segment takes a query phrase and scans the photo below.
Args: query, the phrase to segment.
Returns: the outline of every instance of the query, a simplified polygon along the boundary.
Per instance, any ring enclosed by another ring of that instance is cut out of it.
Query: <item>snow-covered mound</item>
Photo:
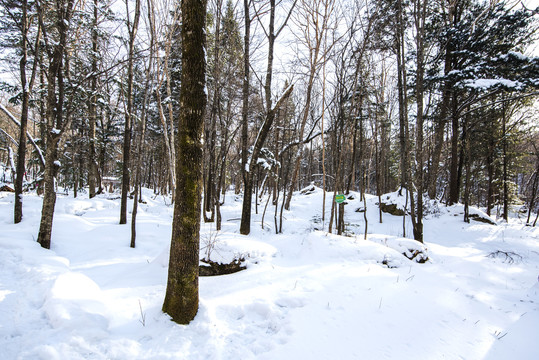
[[[283,234],[276,234],[274,225],[280,209],[270,206],[261,225],[263,206],[254,214],[250,236],[239,235],[241,197],[229,193],[223,206],[223,231],[216,232],[214,224],[202,224],[200,256],[227,263],[238,257],[246,258],[247,269],[231,275],[200,278],[200,310],[190,326],[176,325],[161,310],[166,284],[172,215],[170,200],[145,190],[137,221],[137,248],[130,249],[130,225],[118,225],[119,201],[115,195],[102,195],[95,198],[58,196],[51,251],[42,249],[36,242],[42,200],[34,194],[24,195],[24,222],[13,225],[13,194],[0,193],[0,345],[3,359],[386,359],[506,359],[517,355],[521,359],[539,359],[539,351],[533,334],[539,333],[539,229],[524,226],[516,219],[494,226],[478,222],[464,223],[461,204],[446,208],[441,204],[425,218],[425,245],[410,239],[412,231],[409,216],[396,216],[379,212],[377,197],[367,195],[365,223],[363,198],[357,192],[348,195],[345,207],[345,236],[328,233],[333,193],[326,193],[326,214],[322,214],[322,190],[312,186],[294,196],[291,210],[283,213]],[[403,198],[391,194],[382,197],[404,206]]]

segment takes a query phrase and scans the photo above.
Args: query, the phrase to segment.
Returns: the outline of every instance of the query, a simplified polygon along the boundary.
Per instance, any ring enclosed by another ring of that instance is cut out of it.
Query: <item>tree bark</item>
[[[244,33],[245,31],[244,40],[244,73],[242,93],[242,119],[241,142],[241,163],[242,167],[241,172],[243,177],[244,187],[244,194],[246,194],[245,188],[247,185],[247,170],[248,150],[247,152],[248,144],[248,118],[249,96],[250,64],[250,24],[251,22],[249,6],[250,2],[249,0],[244,0]]]
[[[137,131],[138,137],[135,144],[135,166],[134,197],[132,214],[131,219],[131,238],[130,247],[135,249],[136,243],[136,220],[139,200],[142,183],[142,167],[144,150],[147,110],[149,98],[151,90],[152,80],[152,74],[153,60],[156,53],[155,44],[155,31],[152,30],[150,36],[150,54],[145,75],[144,99],[142,104],[141,119]],[[153,5],[151,1],[148,1],[148,21],[150,28],[155,30],[155,15]]]
[[[23,215],[22,208],[22,198],[24,177],[26,173],[25,163],[26,161],[26,151],[27,133],[30,93],[32,89],[34,80],[37,72],[38,55],[34,55],[34,65],[29,83],[27,79],[26,67],[28,60],[28,47],[27,38],[30,26],[28,14],[28,4],[27,0],[23,0],[21,4],[22,9],[21,20],[21,52],[22,54],[20,62],[20,75],[22,91],[21,117],[20,122],[19,145],[17,151],[17,155],[16,176],[14,186],[15,193],[14,210],[14,223],[20,223]],[[40,39],[40,31],[38,30],[36,44],[38,44]],[[36,51],[39,51],[39,47],[36,47]]]
[[[508,161],[507,150],[507,140],[506,117],[506,110],[505,101],[502,105],[502,141],[503,173],[503,218],[507,223],[508,219],[509,204],[508,181],[508,169],[507,165]]]
[[[73,1],[70,0],[66,2],[59,1],[53,11],[56,18],[55,27],[58,33],[58,38],[53,48],[47,74],[47,84],[46,111],[45,115],[46,123],[46,142],[47,144],[45,158],[44,189],[44,195],[41,216],[40,226],[37,241],[43,248],[50,249],[51,244],[52,226],[56,198],[55,185],[55,176],[59,166],[57,159],[57,150],[58,144],[68,124],[64,118],[64,57],[67,52],[66,48],[68,28],[73,8]],[[40,23],[43,24],[43,17],[52,15],[48,13],[44,13],[44,8],[38,6],[38,14]]]
[[[98,31],[97,27],[98,15],[98,1],[94,0],[93,7],[93,14],[92,45],[92,51],[91,76],[90,80],[91,88],[91,94],[88,106],[89,130],[89,171],[88,176],[89,198],[95,197],[97,184],[98,172],[98,168],[96,158],[96,150],[95,146],[96,138],[97,102],[97,71],[98,49],[97,45],[98,39]]]
[[[423,115],[424,107],[423,103],[424,89],[423,81],[424,73],[424,56],[425,44],[424,44],[426,11],[427,7],[427,0],[418,0],[414,5],[415,10],[414,12],[416,31],[416,64],[417,68],[416,85],[416,103],[417,107],[416,140],[416,169],[415,180],[417,191],[417,209],[416,216],[412,218],[414,239],[423,243],[423,151]]]
[[[466,174],[465,172],[464,195],[464,221],[468,223],[470,222],[469,212],[470,198],[470,190],[471,168],[471,155],[470,132],[469,115],[466,115],[464,119],[463,130],[463,138],[464,144],[463,144],[465,168]]]
[[[428,193],[430,199],[435,199],[437,194],[437,184],[440,159],[443,146],[444,134],[448,116],[451,96],[451,85],[447,78],[444,82],[442,94],[442,100],[440,106],[440,113],[435,125],[435,132],[434,139],[435,143],[433,148],[432,159],[432,166],[429,174]],[[453,49],[451,36],[450,34],[444,49],[445,53],[444,62],[444,74],[446,77],[453,68],[453,57],[452,53]],[[447,22],[447,26],[451,26],[456,24],[457,20],[456,11],[457,1],[448,1],[449,8]]]
[[[459,181],[458,177],[459,159],[458,153],[459,125],[459,118],[457,112],[456,113],[457,101],[456,94],[453,94],[452,101],[452,114],[451,118],[452,122],[451,149],[450,175],[449,184],[449,195],[448,204],[451,205],[459,202]]]
[[[404,61],[404,29],[402,9],[402,0],[398,0],[397,7],[396,45],[397,51],[397,69],[398,73],[397,82],[399,116],[399,134],[400,156],[400,172],[401,170],[399,195],[401,195],[402,190],[407,186],[407,180],[406,176],[407,172],[407,158],[406,153],[407,133],[405,129],[407,125],[407,113],[406,109],[407,103],[405,99],[406,95],[405,65]]]
[[[202,185],[202,136],[206,103],[205,82],[206,65],[205,56],[205,38],[206,0],[182,0],[181,5],[183,19],[182,30],[182,76],[180,98],[180,110],[178,128],[176,167],[176,177],[177,183],[173,222],[167,287],[163,310],[171,316],[173,321],[182,324],[188,324],[195,316],[198,310],[199,241]]]
[[[125,117],[123,151],[121,197],[120,224],[126,224],[127,220],[127,200],[130,188],[130,163],[131,141],[132,132],[131,125],[133,114],[133,81],[134,76],[133,72],[134,60],[135,42],[140,16],[140,6],[141,0],[136,0],[135,12],[132,26],[128,21],[129,39],[129,47],[127,77],[128,75],[126,95],[127,101]]]

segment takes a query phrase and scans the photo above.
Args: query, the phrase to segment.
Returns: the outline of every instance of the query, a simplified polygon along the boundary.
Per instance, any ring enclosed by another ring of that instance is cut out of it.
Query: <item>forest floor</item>
[[[425,225],[425,246],[403,237],[403,218],[385,213],[380,224],[376,197],[367,197],[368,237],[364,240],[363,206],[357,193],[345,206],[346,237],[327,233],[332,193],[327,194],[325,230],[322,226],[322,191],[316,188],[311,194],[295,194],[290,211],[284,211],[283,234],[274,234],[274,206],[269,203],[263,230],[260,223],[266,199],[259,205],[259,215],[254,215],[250,236],[238,235],[242,197],[229,193],[223,206],[223,231],[215,232],[213,224],[202,224],[201,259],[210,250],[210,260],[227,262],[237,257],[245,257],[247,269],[234,274],[200,278],[200,312],[189,326],[176,325],[161,309],[165,293],[173,207],[168,199],[145,190],[137,221],[137,247],[130,249],[130,225],[118,225],[120,202],[111,194],[93,198],[58,195],[55,214],[51,250],[44,250],[36,243],[42,199],[34,194],[24,195],[24,218],[21,224],[13,225],[13,194],[0,192],[0,358],[5,359],[304,359],[539,359],[539,227],[527,227],[515,213],[507,224],[463,223],[463,207],[431,203]],[[417,250],[429,256],[427,263],[419,263],[402,255]],[[392,194],[386,196],[398,204],[404,200]],[[406,231],[411,235],[411,226],[407,217]],[[478,208],[472,212],[485,216]]]

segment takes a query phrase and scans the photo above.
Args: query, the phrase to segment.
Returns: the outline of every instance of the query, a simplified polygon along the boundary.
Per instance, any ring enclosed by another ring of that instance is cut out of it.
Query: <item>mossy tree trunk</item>
[[[182,324],[188,324],[195,316],[198,310],[199,243],[202,179],[202,135],[206,102],[205,83],[205,23],[207,2],[203,0],[182,0],[181,5],[183,19],[182,30],[182,71],[177,145],[176,168],[176,199],[174,212],[167,287],[163,310],[171,316],[173,321]]]

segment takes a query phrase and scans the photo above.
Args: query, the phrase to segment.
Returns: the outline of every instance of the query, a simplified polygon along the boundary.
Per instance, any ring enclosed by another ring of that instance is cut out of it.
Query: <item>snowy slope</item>
[[[539,309],[539,229],[526,227],[516,218],[508,224],[489,225],[477,222],[467,224],[462,221],[462,206],[440,207],[425,221],[426,252],[430,260],[423,265],[409,260],[400,253],[411,247],[423,248],[414,242],[402,238],[402,217],[383,214],[383,223],[378,223],[377,197],[368,197],[368,241],[363,240],[363,214],[354,211],[362,206],[358,195],[346,205],[347,236],[336,236],[321,230],[322,194],[319,189],[308,195],[296,195],[290,212],[285,212],[284,233],[275,236],[273,225],[274,207],[268,206],[264,229],[260,227],[261,214],[254,215],[251,235],[247,237],[238,234],[242,198],[229,193],[223,208],[223,231],[216,233],[210,224],[203,224],[202,247],[212,238],[217,242],[210,258],[229,261],[236,256],[247,257],[247,270],[231,275],[200,278],[200,312],[189,326],[175,325],[161,309],[166,283],[172,212],[169,200],[144,192],[145,204],[139,207],[137,249],[129,249],[129,225],[117,225],[120,201],[101,196],[96,199],[59,197],[57,202],[51,251],[41,249],[35,241],[38,229],[41,199],[34,195],[25,195],[23,223],[12,225],[13,194],[0,193],[0,345],[3,359],[405,359],[505,359],[516,356],[520,359],[538,359]],[[327,194],[326,221],[329,217],[331,192]]]

